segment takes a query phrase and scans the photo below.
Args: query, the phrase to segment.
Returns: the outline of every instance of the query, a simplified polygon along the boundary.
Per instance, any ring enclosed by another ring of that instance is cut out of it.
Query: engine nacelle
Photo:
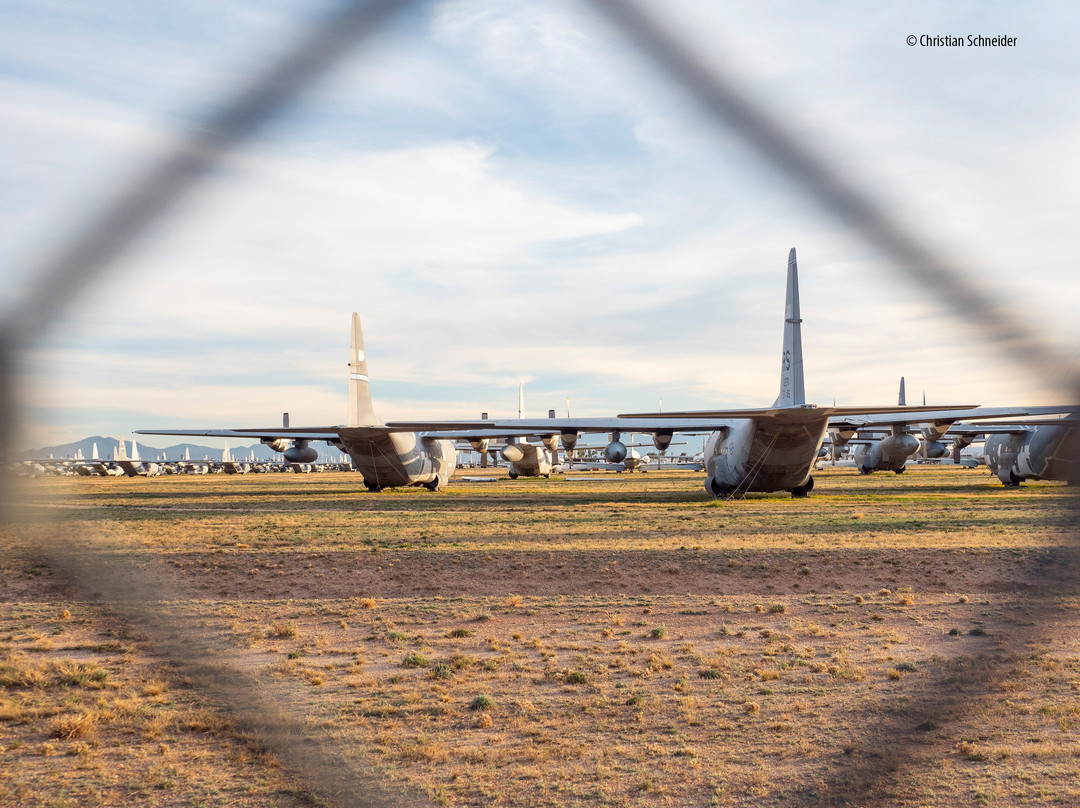
[[[557,449],[559,437],[553,434],[551,435],[543,436],[540,441],[549,452],[553,452]]]
[[[579,433],[576,431],[570,431],[560,433],[560,438],[563,448],[568,452],[573,450],[579,438]]]
[[[947,446],[942,442],[935,440],[927,440],[925,443],[925,449],[926,457],[930,459],[939,459],[945,457],[948,452]]]
[[[858,430],[842,429],[829,429],[828,434],[830,442],[837,448],[842,447],[852,438],[856,436]]]
[[[503,459],[508,462],[513,463],[521,462],[524,458],[525,454],[521,447],[516,444],[508,444],[501,450],[500,454]]]
[[[886,457],[897,460],[909,457],[915,453],[919,447],[919,442],[917,438],[910,434],[906,433],[889,435],[880,442],[882,452]]]
[[[490,443],[490,439],[486,438],[475,438],[468,441],[473,450],[480,453],[484,453],[488,450]]]
[[[657,450],[664,451],[669,447],[673,438],[673,433],[669,432],[656,432],[653,436],[653,443]]]
[[[312,463],[318,458],[318,451],[309,446],[307,440],[299,440],[294,442],[292,447],[283,452],[283,456],[286,461],[297,464]]]
[[[610,463],[622,463],[625,459],[627,455],[627,447],[620,440],[616,439],[610,442],[605,448],[604,453],[605,459]]]
[[[265,439],[265,438],[260,441],[269,447],[276,453],[284,453],[290,448],[291,442],[286,438]]]

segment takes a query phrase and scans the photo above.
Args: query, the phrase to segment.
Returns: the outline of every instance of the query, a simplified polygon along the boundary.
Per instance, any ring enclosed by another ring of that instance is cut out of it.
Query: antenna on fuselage
[[[801,328],[796,251],[794,247],[789,252],[787,279],[784,334],[780,393],[773,406],[780,407],[801,406],[805,404],[805,398]]]

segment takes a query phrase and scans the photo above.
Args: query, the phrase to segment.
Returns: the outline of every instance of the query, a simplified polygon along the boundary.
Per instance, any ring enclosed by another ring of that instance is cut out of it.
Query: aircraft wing
[[[342,437],[364,438],[373,437],[391,432],[434,433],[432,437],[452,439],[546,436],[558,431],[550,429],[526,429],[502,427],[492,420],[479,421],[409,422],[393,422],[386,425],[247,428],[219,429],[153,429],[135,430],[136,434],[249,439],[264,439],[317,440],[334,441]]]
[[[251,439],[256,438],[279,438],[315,440],[335,440],[342,427],[325,427],[291,428],[275,427],[266,429],[252,428],[224,429],[154,429],[135,430],[135,434],[182,436],[188,436]]]
[[[1038,426],[1055,426],[1075,429],[1080,427],[1080,418],[1072,414],[1068,417],[1055,419],[1041,419],[1035,418],[1011,420],[1007,422],[978,424],[960,423],[954,425],[949,431],[948,435],[980,435],[1020,433],[1031,431]]]
[[[1039,415],[1058,414],[1079,411],[1076,407],[1064,406],[964,407],[897,407],[886,413],[861,414],[847,413],[830,417],[830,428],[842,428],[887,427],[917,423],[951,424],[960,421],[1024,417]]]
[[[1080,412],[1080,408],[1059,406],[978,408],[972,405],[951,406],[831,407],[806,406],[656,413],[621,414],[615,417],[462,420],[392,421],[384,425],[359,426],[273,427],[265,428],[136,430],[137,434],[238,438],[322,440],[333,441],[343,436],[359,438],[392,432],[414,432],[447,439],[538,437],[564,432],[591,433],[622,433],[693,432],[727,429],[731,420],[766,419],[785,424],[814,423],[828,417],[830,426],[855,428],[912,423],[937,422],[941,423],[986,418],[1006,418],[1066,412]]]
[[[387,427],[396,431],[439,432],[448,437],[458,433],[462,436],[477,437],[506,437],[545,436],[565,432],[592,433],[606,433],[616,431],[627,433],[637,432],[650,433],[661,431],[698,432],[711,429],[710,424],[694,419],[675,419],[665,416],[662,423],[646,419],[627,419],[620,416],[614,417],[549,418],[525,419],[500,419],[480,420],[468,423],[431,421],[423,422],[388,422]],[[758,414],[759,410],[738,411],[744,418],[749,411]]]
[[[478,437],[539,436],[563,432],[592,433],[651,433],[664,432],[697,433],[727,429],[733,420],[767,419],[784,424],[802,424],[819,423],[833,413],[858,414],[895,413],[899,407],[825,408],[810,406],[784,407],[657,413],[621,414],[615,417],[599,417],[477,420],[472,422],[389,422],[386,427],[396,430],[442,432],[448,437],[459,431],[462,436]],[[941,413],[945,407],[905,407],[906,413],[923,412]],[[973,405],[963,405],[955,409],[971,412]]]

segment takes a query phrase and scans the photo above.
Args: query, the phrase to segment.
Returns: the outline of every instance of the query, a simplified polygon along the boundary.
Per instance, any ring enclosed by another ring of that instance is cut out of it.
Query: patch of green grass
[[[413,668],[424,667],[428,667],[429,661],[425,655],[418,651],[413,651],[406,654],[401,663],[403,667]]]
[[[490,709],[494,706],[494,702],[492,698],[485,694],[479,694],[470,702],[469,709],[476,711],[485,711]]]

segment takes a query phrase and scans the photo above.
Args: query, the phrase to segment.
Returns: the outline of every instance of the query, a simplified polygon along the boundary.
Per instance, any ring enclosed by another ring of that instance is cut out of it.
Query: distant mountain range
[[[17,453],[20,457],[37,459],[50,457],[59,458],[72,457],[81,451],[84,458],[91,458],[95,443],[99,458],[107,460],[112,459],[119,444],[119,439],[99,436],[93,436],[76,442]],[[183,459],[186,449],[193,461],[207,459],[219,462],[222,458],[223,449],[188,443],[181,443],[161,448],[139,442],[138,448],[140,460],[160,460],[163,454],[167,460]],[[249,460],[254,452],[254,457],[258,462],[281,457],[260,442],[245,446],[229,446],[232,459],[239,461]],[[341,452],[334,447],[319,446],[320,460],[334,461]],[[127,457],[132,457],[132,441],[126,440],[125,445]]]

